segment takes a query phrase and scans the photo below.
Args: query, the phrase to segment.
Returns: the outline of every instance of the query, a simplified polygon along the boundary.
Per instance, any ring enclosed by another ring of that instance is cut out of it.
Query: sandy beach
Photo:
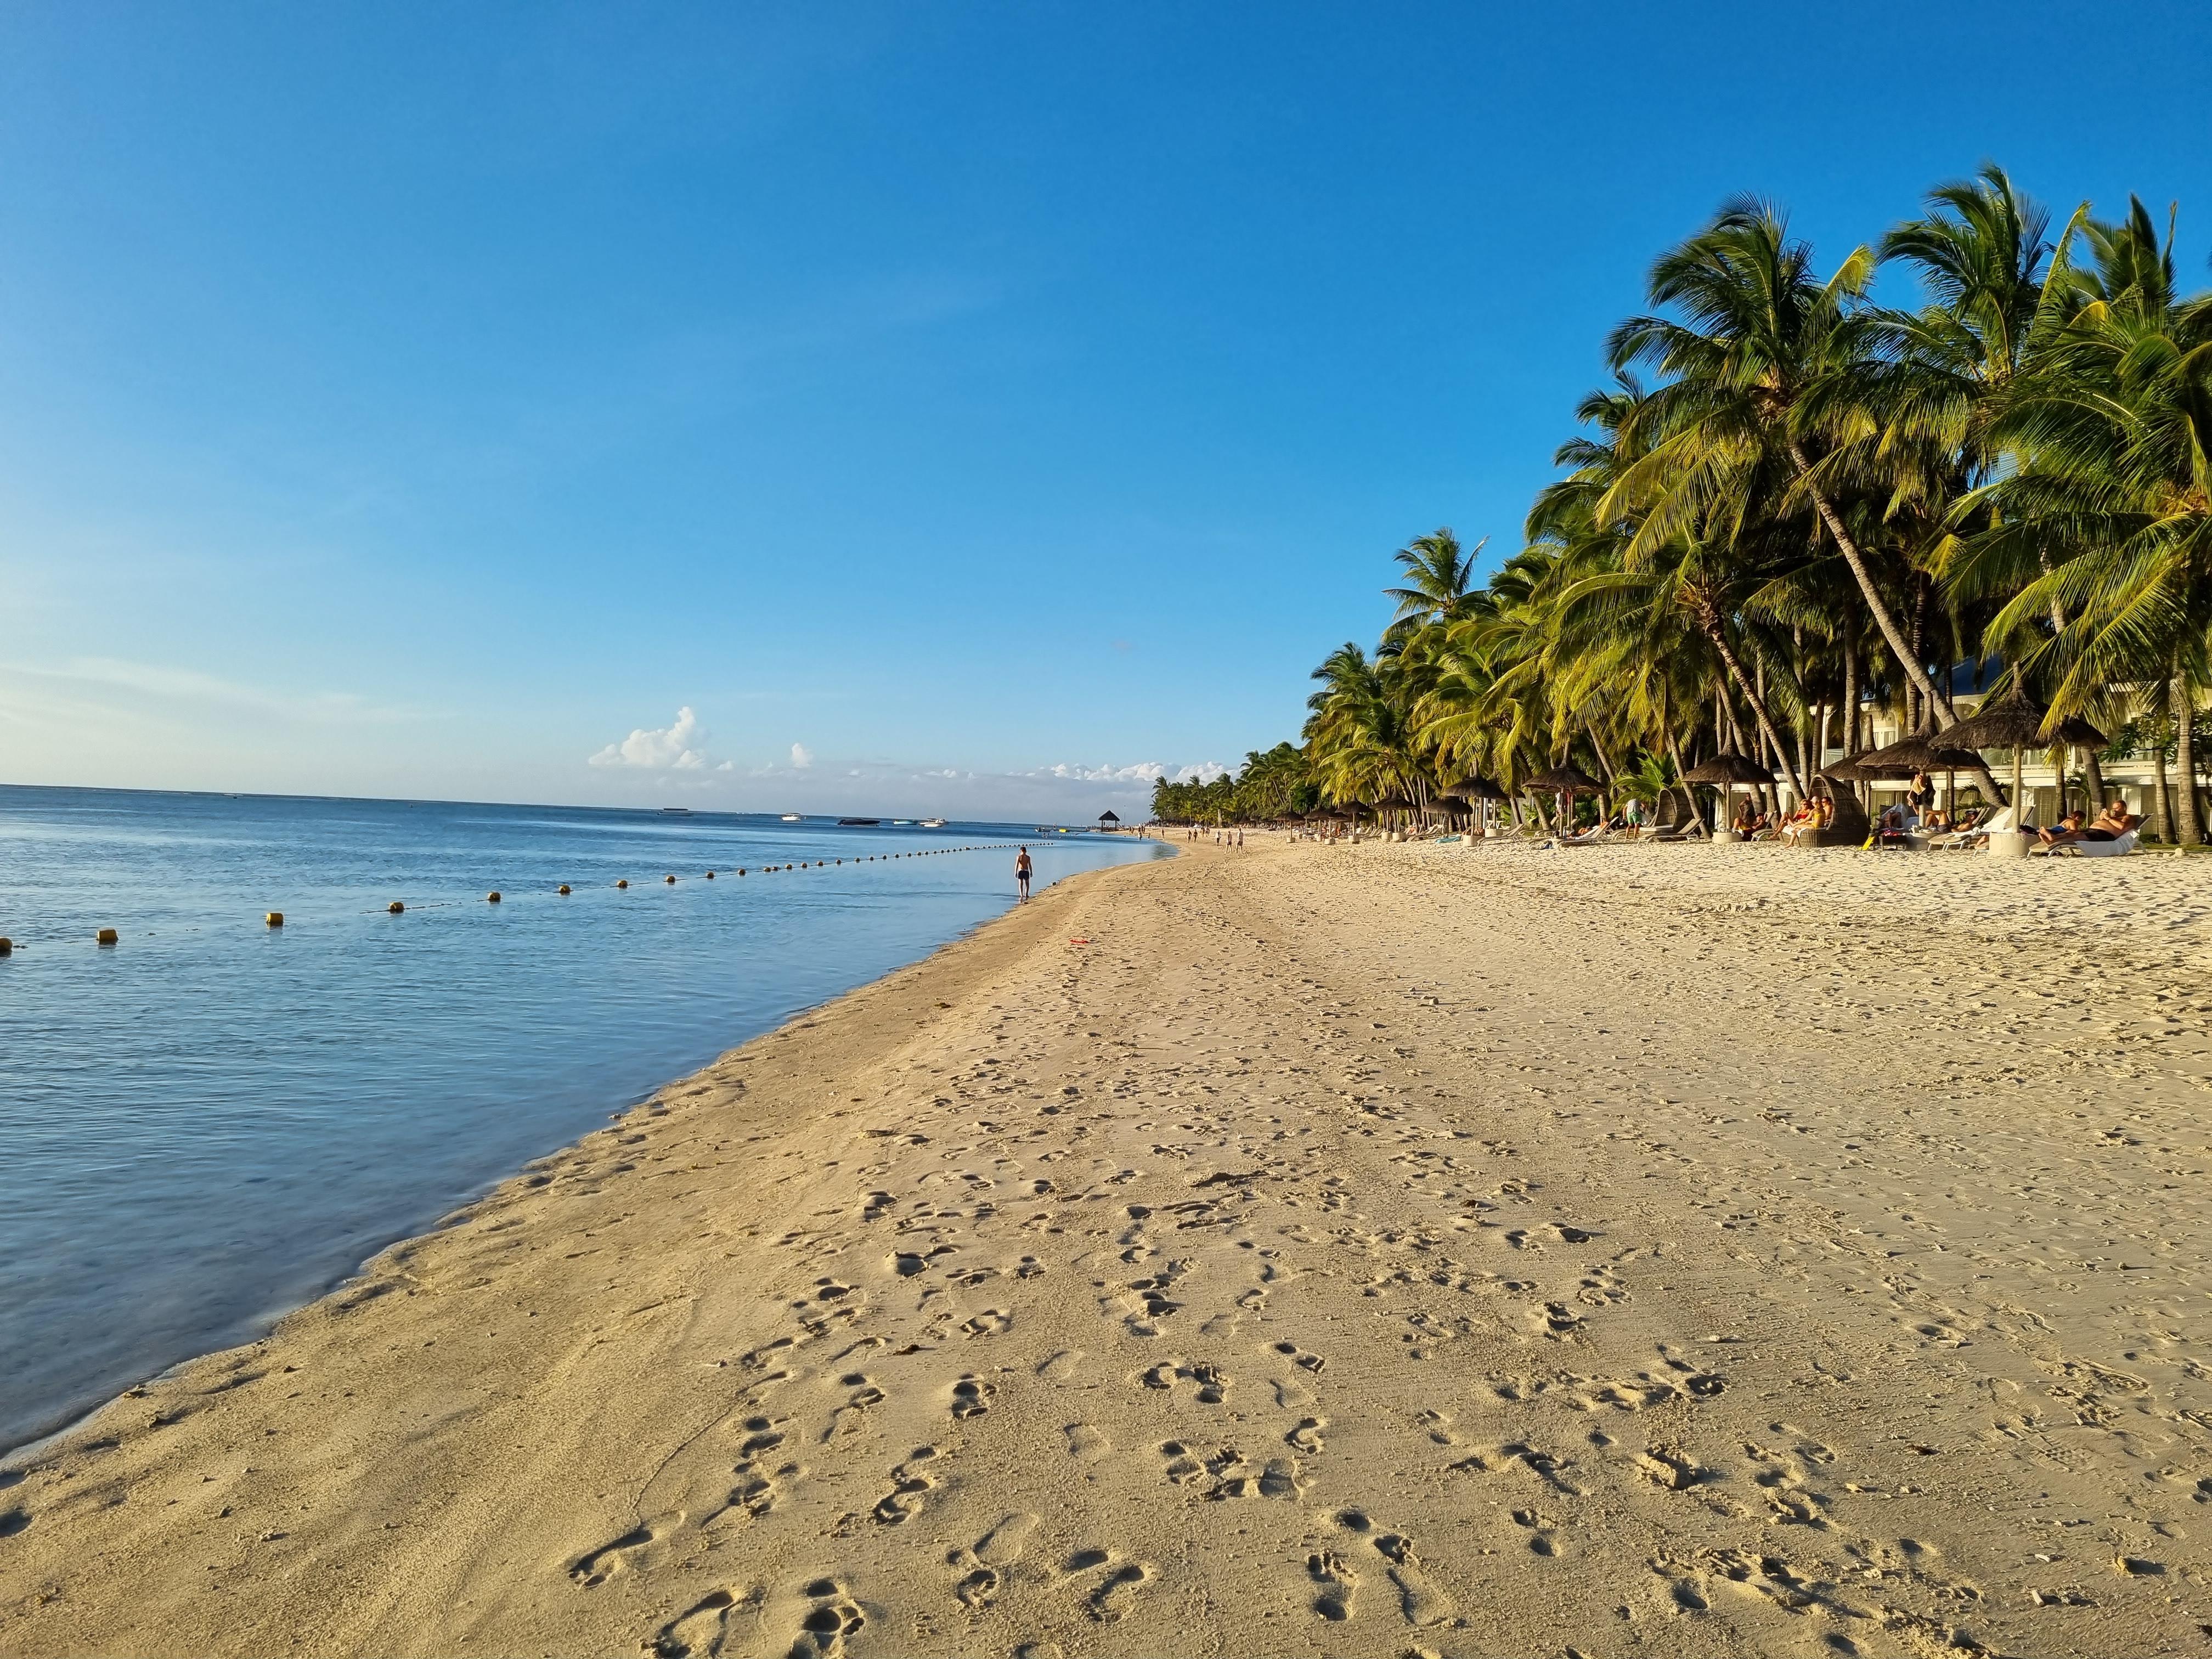
[[[0,1652],[42,1655],[2152,1655],[2212,1648],[2211,1136],[2212,860],[2039,861],[1707,848],[1254,845],[1076,877],[964,941],[729,1054],[370,1266],[259,1341],[155,1379],[0,1474]]]

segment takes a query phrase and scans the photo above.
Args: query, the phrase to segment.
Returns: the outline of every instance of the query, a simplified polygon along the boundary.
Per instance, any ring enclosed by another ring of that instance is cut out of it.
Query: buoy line
[[[995,843],[906,850],[899,853],[857,855],[851,860],[855,866],[862,863],[972,851],[1002,850],[1014,843]],[[843,866],[848,860],[841,857],[832,860],[820,860],[761,866],[760,873]],[[103,948],[119,945],[120,930],[111,927],[97,928],[94,942]],[[271,909],[264,914],[264,927],[270,932],[285,928],[285,913]],[[24,942],[0,934],[0,958],[10,957]],[[410,907],[403,900],[390,900],[380,913],[395,916],[406,914]],[[416,910],[453,908],[453,901],[436,901],[414,906]],[[486,892],[484,902],[495,905],[504,903],[503,891],[495,889]],[[572,885],[563,883],[555,888],[556,896],[571,896]],[[617,890],[627,890],[631,884],[626,877],[612,883]],[[663,884],[674,887],[679,880],[675,873],[665,873]],[[750,866],[737,866],[734,873],[741,878],[749,874]],[[704,872],[705,879],[715,879],[718,872],[711,869]]]

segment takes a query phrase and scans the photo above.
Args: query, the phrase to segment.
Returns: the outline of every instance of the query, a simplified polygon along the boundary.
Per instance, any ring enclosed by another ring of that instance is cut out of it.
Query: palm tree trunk
[[[1693,787],[1680,781],[1683,775],[1688,769],[1685,766],[1679,743],[1669,727],[1665,732],[1664,741],[1674,764],[1677,782],[1674,787],[1679,789],[1687,811],[1686,822],[1698,820],[1699,817]]]
[[[1793,441],[1789,447],[1791,458],[1820,518],[1850,568],[1878,627],[1906,677],[1934,708],[1942,730],[1957,722],[1955,713],[1939,693],[1931,677],[1914,654],[1893,612],[1879,592],[1863,554],[1823,491],[1811,483],[1811,466],[1801,446]]]
[[[2154,803],[2161,841],[2169,846],[2179,844],[2165,751],[2166,732],[2162,730],[2158,732],[2153,745],[2154,769]]]
[[[1729,642],[1717,617],[1701,618],[1708,637],[1738,688],[1743,692],[1758,726],[1771,744],[1788,777],[1790,787],[1801,800],[1808,798],[1806,789],[1783,750],[1763,699],[1759,698]]]
[[[2179,799],[2177,826],[2179,843],[2186,846],[2201,845],[2203,841],[2203,820],[2199,811],[2193,741],[2193,702],[2185,674],[2177,673],[2170,683],[2171,701],[2176,728],[2176,769],[2179,775]]]
[[[1856,617],[1847,611],[1843,619],[1844,670],[1842,750],[1846,762],[1858,754],[1858,721],[1859,708],[1858,660]]]

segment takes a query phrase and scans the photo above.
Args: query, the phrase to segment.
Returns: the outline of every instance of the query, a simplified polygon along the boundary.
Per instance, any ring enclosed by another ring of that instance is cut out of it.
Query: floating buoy
[[[563,884],[557,888],[557,893],[561,896],[569,896],[571,891],[569,885]]]
[[[12,940],[4,936],[0,936],[0,956],[6,956],[12,953],[13,946]]]
[[[664,880],[666,884],[674,884],[677,878],[672,873],[665,876]]]
[[[271,911],[267,913],[264,919],[266,926],[272,928],[282,927],[284,924],[284,916],[281,911]]]
[[[391,902],[387,908],[389,914],[395,915],[403,914],[405,907],[403,902],[396,900]]]
[[[111,927],[100,929],[96,936],[97,943],[102,945],[112,945],[118,944],[119,936],[116,929]]]
[[[747,875],[747,871],[745,867],[740,866],[738,870],[736,873],[741,877]]]
[[[614,884],[619,889],[627,889],[629,884],[626,878],[621,878]]]
[[[487,902],[496,903],[502,902],[501,893],[495,890],[487,893]]]
[[[705,872],[705,878],[708,879],[712,879],[715,878],[716,872],[711,869]]]

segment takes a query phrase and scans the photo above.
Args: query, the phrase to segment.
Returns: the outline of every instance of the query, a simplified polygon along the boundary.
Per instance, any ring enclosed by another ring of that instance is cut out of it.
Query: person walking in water
[[[1024,845],[1018,851],[1015,871],[1020,900],[1024,901],[1030,896],[1030,885],[1032,872],[1032,860]]]

